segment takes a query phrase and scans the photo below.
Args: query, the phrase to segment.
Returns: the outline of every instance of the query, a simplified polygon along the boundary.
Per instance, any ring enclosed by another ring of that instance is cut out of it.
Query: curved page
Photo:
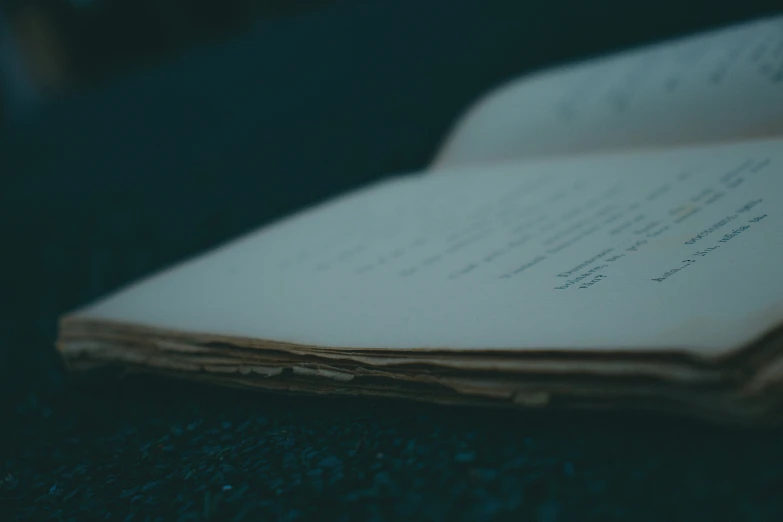
[[[731,141],[783,134],[783,20],[782,16],[763,20],[555,70],[515,81],[490,93],[465,114],[445,141],[432,166],[438,173],[452,166],[514,159]]]

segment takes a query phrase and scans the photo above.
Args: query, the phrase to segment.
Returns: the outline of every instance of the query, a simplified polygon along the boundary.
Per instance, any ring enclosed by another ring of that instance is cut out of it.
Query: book
[[[466,110],[425,171],[394,175],[258,229],[123,288],[61,318],[57,348],[75,375],[111,367],[227,386],[291,393],[393,397],[441,403],[520,408],[644,409],[752,425],[780,422],[783,408],[783,17],[772,17],[544,72],[503,85]]]

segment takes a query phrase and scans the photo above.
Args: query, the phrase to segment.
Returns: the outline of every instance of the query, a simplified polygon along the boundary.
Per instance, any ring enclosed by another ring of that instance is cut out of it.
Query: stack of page
[[[61,318],[58,349],[74,372],[110,365],[222,385],[296,393],[387,396],[443,403],[530,408],[617,408],[650,409],[733,422],[760,424],[778,422],[783,413],[783,19],[776,17],[547,72],[503,86],[480,101],[462,117],[427,171],[389,178],[260,229],[143,280]]]

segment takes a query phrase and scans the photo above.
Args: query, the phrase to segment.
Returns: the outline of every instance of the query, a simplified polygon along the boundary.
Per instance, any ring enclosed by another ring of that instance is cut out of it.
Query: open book
[[[783,17],[776,17],[561,69],[513,82],[483,99],[462,118],[427,171],[390,178],[267,226],[127,287],[63,318],[57,346],[72,370],[83,371],[108,365],[231,386],[304,393],[389,396],[446,403],[528,407],[644,408],[747,423],[773,422],[783,417]]]

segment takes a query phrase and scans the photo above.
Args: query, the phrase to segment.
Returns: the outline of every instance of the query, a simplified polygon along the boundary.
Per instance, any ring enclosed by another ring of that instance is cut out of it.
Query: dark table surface
[[[427,163],[455,116],[480,94],[501,81],[539,67],[771,12],[775,2],[716,3],[703,1],[643,4],[616,1],[530,5],[499,1],[340,2],[292,17],[261,21],[253,31],[63,99],[0,126],[0,223],[3,238],[0,265],[0,519],[111,520],[197,519],[294,520],[305,518],[381,519],[654,520],[783,520],[783,432],[735,430],[653,415],[630,414],[516,413],[438,407],[389,401],[287,397],[136,378],[84,388],[68,382],[52,349],[58,315],[151,271],[314,202],[394,172],[420,169]]]

